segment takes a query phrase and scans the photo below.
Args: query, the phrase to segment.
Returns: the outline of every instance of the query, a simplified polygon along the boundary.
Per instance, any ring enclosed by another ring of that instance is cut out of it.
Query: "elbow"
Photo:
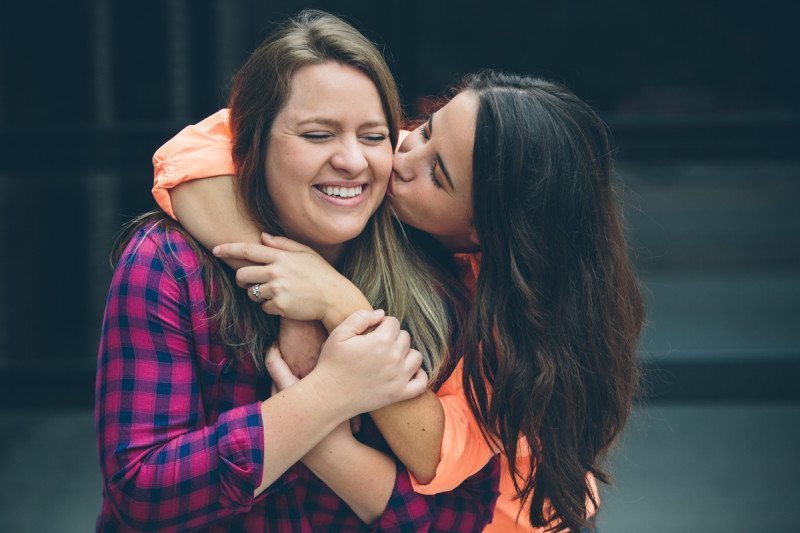
[[[435,476],[435,470],[433,473],[426,471],[411,471],[416,481],[421,485],[426,485],[430,484],[433,480]]]
[[[408,469],[414,477],[415,480],[421,485],[427,485],[433,481],[436,475],[439,462],[440,462],[438,456],[435,461],[429,462],[423,465],[414,465],[414,468],[408,467]]]

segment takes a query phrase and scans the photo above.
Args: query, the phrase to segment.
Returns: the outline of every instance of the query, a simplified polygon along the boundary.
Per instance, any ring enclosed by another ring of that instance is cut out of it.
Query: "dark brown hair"
[[[578,529],[587,522],[587,501],[594,500],[586,472],[605,483],[611,480],[600,464],[628,418],[637,384],[636,344],[643,320],[643,306],[635,274],[629,258],[612,178],[612,151],[607,128],[591,108],[567,89],[545,80],[488,72],[471,77],[464,87],[478,98],[478,108],[473,159],[473,220],[483,250],[476,299],[458,343],[464,356],[464,385],[469,403],[481,423],[485,437],[498,443],[506,455],[520,500],[531,503],[529,521],[537,527]],[[518,436],[524,436],[532,449],[527,468],[518,467]]]

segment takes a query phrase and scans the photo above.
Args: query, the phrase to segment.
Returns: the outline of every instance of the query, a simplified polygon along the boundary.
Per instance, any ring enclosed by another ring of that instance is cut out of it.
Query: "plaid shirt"
[[[98,531],[168,530],[315,532],[319,531],[480,531],[491,519],[498,491],[499,461],[495,460],[452,492],[427,497],[414,492],[406,470],[399,463],[395,486],[385,512],[371,528],[364,525],[346,504],[301,463],[295,464],[258,497],[252,496],[262,477],[264,457],[260,401],[268,397],[269,380],[257,372],[251,359],[228,357],[206,308],[203,279],[198,259],[182,235],[155,226],[137,231],[115,269],[108,297],[99,352],[96,391],[96,423],[103,480],[103,506],[97,525]]]

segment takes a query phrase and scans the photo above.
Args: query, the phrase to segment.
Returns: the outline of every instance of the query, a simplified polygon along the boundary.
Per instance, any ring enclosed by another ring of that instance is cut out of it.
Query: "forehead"
[[[379,92],[372,80],[363,72],[351,66],[334,62],[328,62],[321,64],[303,66],[293,74],[290,84],[290,95],[281,113],[287,119],[291,121],[305,120],[312,116],[329,119],[385,122],[386,120]]]
[[[472,160],[478,104],[477,98],[474,94],[465,91],[458,94],[436,113],[433,118],[433,136],[436,140],[437,150],[444,161],[453,179],[456,190],[470,190],[473,172]]]

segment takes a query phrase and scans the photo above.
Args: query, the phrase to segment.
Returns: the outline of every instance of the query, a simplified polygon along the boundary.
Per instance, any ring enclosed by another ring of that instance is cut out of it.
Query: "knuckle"
[[[247,243],[243,245],[242,253],[244,257],[248,259],[254,259],[257,255],[256,246],[251,243]]]
[[[396,343],[396,338],[389,329],[384,329],[379,332],[378,338],[381,343],[385,345],[392,346]]]

